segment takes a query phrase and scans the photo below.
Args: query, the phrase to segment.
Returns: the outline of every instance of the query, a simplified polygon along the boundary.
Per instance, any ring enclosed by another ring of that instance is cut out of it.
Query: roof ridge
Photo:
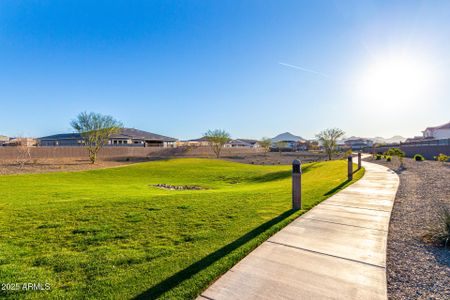
[[[431,127],[427,127],[425,130],[441,129],[450,129],[450,121],[446,123],[441,125]]]

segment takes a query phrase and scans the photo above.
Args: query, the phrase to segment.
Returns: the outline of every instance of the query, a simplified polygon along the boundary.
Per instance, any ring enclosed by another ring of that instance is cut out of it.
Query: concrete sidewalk
[[[398,175],[386,168],[379,165],[363,162],[366,172],[363,178],[349,187],[326,200],[294,221],[261,245],[220,278],[201,294],[197,299],[377,299],[387,299],[386,280],[386,251],[387,233],[391,210],[399,182]]]

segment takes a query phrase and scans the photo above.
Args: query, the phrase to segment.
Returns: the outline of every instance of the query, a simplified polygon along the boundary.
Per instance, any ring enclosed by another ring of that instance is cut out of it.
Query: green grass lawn
[[[50,283],[51,291],[0,291],[1,297],[28,299],[45,298],[72,299],[112,299],[193,298],[213,281],[263,241],[304,211],[291,212],[291,189],[290,166],[260,166],[205,159],[179,159],[144,163],[124,167],[80,172],[0,176],[0,283]],[[349,184],[346,180],[347,161],[341,160],[303,165],[303,201],[305,211]],[[150,186],[159,183],[178,185],[197,185],[210,188],[202,191],[173,191],[163,190]],[[355,173],[355,181],[363,175],[362,170]]]

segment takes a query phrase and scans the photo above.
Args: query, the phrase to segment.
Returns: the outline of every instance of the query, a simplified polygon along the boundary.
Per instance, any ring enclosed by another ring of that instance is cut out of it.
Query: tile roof
[[[254,144],[258,142],[258,140],[252,139],[237,139],[237,140],[245,142],[245,143]]]
[[[450,122],[446,123],[445,124],[433,127],[427,127],[425,130],[425,131],[428,130],[445,129],[450,129]]]
[[[132,128],[123,128],[120,133],[111,135],[110,138],[125,138],[145,140],[172,142],[176,141],[177,139],[148,132]],[[81,139],[80,133],[69,133],[67,134],[58,134],[39,138],[39,140],[52,140],[73,139]]]

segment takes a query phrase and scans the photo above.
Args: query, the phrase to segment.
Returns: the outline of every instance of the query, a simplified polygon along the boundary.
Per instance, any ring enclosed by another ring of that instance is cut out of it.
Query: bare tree
[[[282,149],[287,147],[288,146],[287,142],[283,141],[280,141],[276,142],[276,143],[280,156],[282,155]]]
[[[326,129],[317,134],[316,137],[324,149],[328,156],[329,160],[333,159],[332,158],[332,154],[336,151],[337,140],[345,134],[346,133],[342,130],[338,128],[332,128],[330,129]]]
[[[404,167],[403,163],[403,159],[405,156],[405,152],[398,148],[391,148],[385,153],[390,156],[394,156],[398,157],[400,164],[400,168],[402,168]]]
[[[223,130],[217,129],[213,130],[207,130],[209,131],[204,134],[205,139],[209,142],[217,158],[221,157],[220,156],[221,151],[223,147],[230,139],[230,134]]]
[[[83,112],[78,115],[76,119],[71,122],[71,126],[80,134],[83,140],[83,144],[88,148],[90,162],[94,164],[96,161],[98,153],[103,146],[107,144],[110,135],[120,132],[123,126],[122,123],[116,120],[112,116],[97,114],[99,113],[92,113]]]
[[[267,155],[267,151],[268,153],[272,144],[272,140],[269,138],[263,137],[259,142],[258,140],[259,145],[263,148],[265,155]]]
[[[319,149],[319,145],[317,141],[308,141],[306,142],[307,150],[317,150]]]
[[[29,162],[31,159],[31,153],[29,145],[28,147],[27,138],[17,137],[15,142],[15,146],[17,150],[17,154],[16,161],[20,168],[23,168],[25,164]]]

